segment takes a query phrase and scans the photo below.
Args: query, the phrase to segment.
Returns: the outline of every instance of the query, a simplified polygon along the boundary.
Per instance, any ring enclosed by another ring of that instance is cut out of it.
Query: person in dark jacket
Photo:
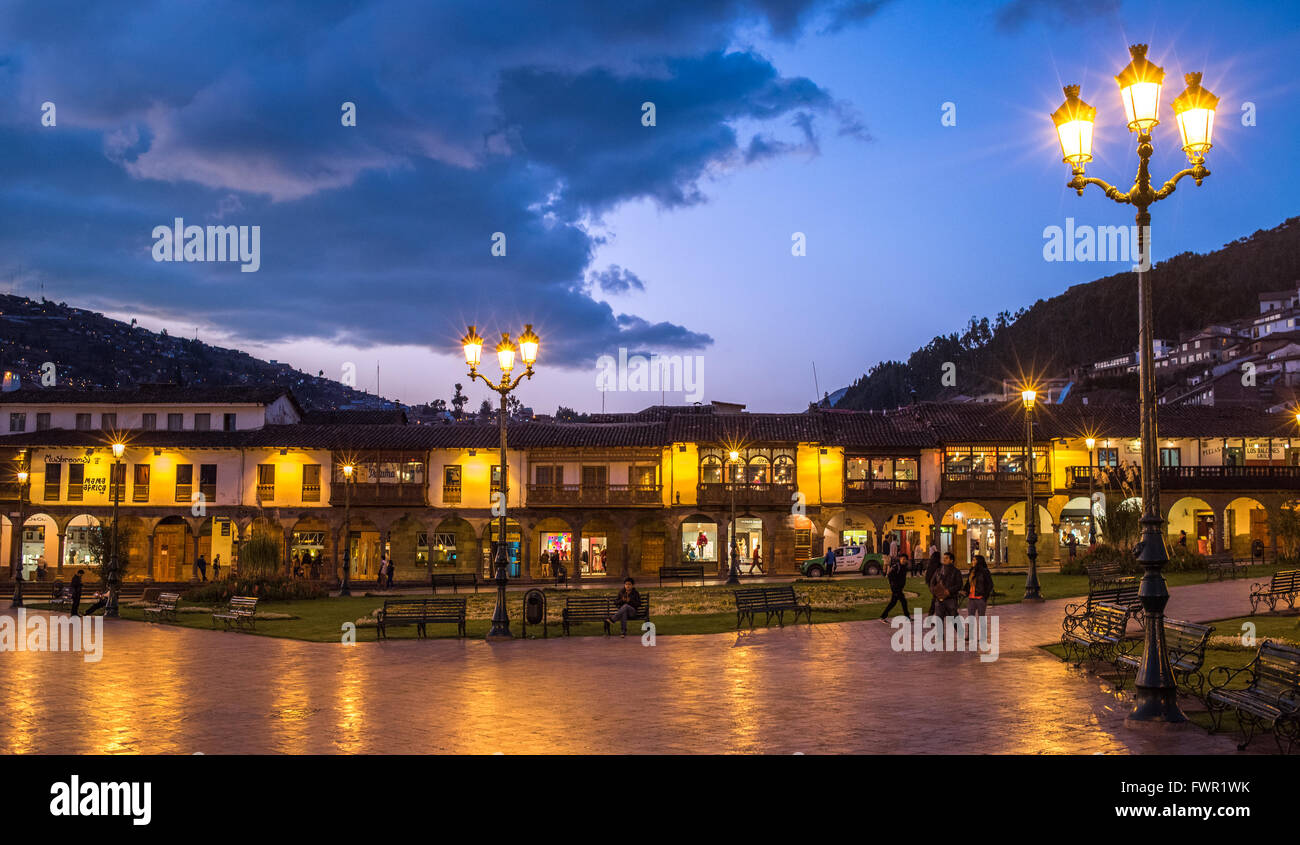
[[[835,552],[833,547],[827,550],[824,557],[824,566],[826,577],[833,577],[836,563]]]
[[[74,616],[79,615],[79,605],[81,600],[83,589],[82,583],[84,570],[79,568],[71,580],[70,585],[71,602],[70,605],[70,613]]]
[[[201,581],[206,582],[207,580],[207,562],[204,556],[201,554],[197,557],[196,565]]]
[[[987,603],[993,594],[993,578],[983,555],[974,555],[974,564],[963,589],[968,598],[968,617],[987,616]]]
[[[889,614],[896,604],[901,604],[902,613],[905,617],[910,613],[904,591],[910,562],[905,555],[899,559],[890,562],[886,572],[886,578],[891,590],[891,600],[881,615],[881,621],[888,623]]]
[[[627,620],[635,615],[640,608],[641,598],[634,585],[634,580],[630,577],[625,579],[624,584],[616,599],[616,609],[613,615],[607,619],[607,623],[620,622],[622,636],[626,638],[627,630]]]
[[[933,582],[935,575],[940,569],[942,565],[939,555],[936,550],[931,556],[924,572],[924,583],[929,587]],[[935,604],[933,596],[928,611],[928,615],[934,615],[935,611]],[[950,557],[950,554],[946,554],[945,557]]]
[[[942,565],[927,582],[934,599],[934,614],[941,618],[958,615],[958,597],[964,582],[961,574],[955,565],[955,557],[950,553],[944,553]]]

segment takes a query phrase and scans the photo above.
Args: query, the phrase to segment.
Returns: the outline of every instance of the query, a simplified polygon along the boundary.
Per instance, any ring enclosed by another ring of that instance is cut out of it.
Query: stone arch
[[[629,572],[645,575],[657,573],[662,566],[675,563],[680,554],[674,554],[675,541],[662,520],[653,516],[640,516],[628,531]]]
[[[952,552],[959,566],[966,566],[975,554],[985,554],[991,566],[1002,559],[998,551],[1003,540],[1000,532],[1001,512],[994,512],[982,504],[968,500],[953,503],[944,509],[938,523],[939,545],[941,552]]]
[[[1168,538],[1171,545],[1178,544],[1185,530],[1187,537],[1186,545],[1190,550],[1205,554],[1210,554],[1219,547],[1221,542],[1219,520],[1216,509],[1203,497],[1192,495],[1178,497],[1170,504],[1165,514]]]
[[[917,556],[928,557],[928,549],[935,536],[935,525],[932,512],[928,509],[917,506],[894,511],[887,519],[882,521],[882,539],[880,548],[889,549],[891,541],[896,540],[900,543],[900,554],[907,554],[915,559]]]
[[[677,559],[686,558],[704,563],[707,573],[709,565],[720,566],[725,559],[726,552],[723,547],[729,519],[725,516],[720,517],[702,512],[695,512],[679,517],[676,522]],[[707,541],[702,547],[698,541],[702,533]]]
[[[1225,505],[1222,512],[1222,531],[1217,532],[1218,547],[1212,551],[1229,552],[1234,559],[1247,559],[1251,557],[1252,545],[1256,539],[1264,543],[1266,549],[1273,547],[1273,539],[1269,530],[1268,517],[1269,511],[1260,499],[1252,496],[1238,496]]]
[[[156,519],[149,532],[150,558],[153,562],[153,572],[156,580],[171,582],[194,581],[198,578],[194,565],[197,557],[197,534],[193,531],[189,520],[178,515],[171,515]]]
[[[453,513],[444,517],[434,525],[433,534],[429,539],[430,572],[475,572],[481,555],[479,535],[474,526],[464,518]]]

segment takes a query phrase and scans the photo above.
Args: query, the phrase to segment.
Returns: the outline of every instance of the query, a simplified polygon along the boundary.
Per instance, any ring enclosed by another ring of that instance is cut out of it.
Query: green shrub
[[[1169,554],[1169,561],[1165,568],[1166,571],[1175,572],[1205,570],[1208,558],[1187,548],[1174,544]]]
[[[292,601],[324,598],[328,597],[328,589],[315,582],[291,579],[281,575],[270,575],[246,576],[242,574],[237,577],[209,582],[193,587],[182,595],[186,601],[203,604],[225,604],[234,596],[254,596],[266,601]]]
[[[1136,572],[1137,566],[1130,552],[1115,546],[1107,544],[1099,544],[1093,549],[1078,556],[1072,561],[1067,558],[1062,561],[1060,574],[1079,575],[1086,574],[1086,568],[1091,565],[1097,565],[1109,563],[1118,563],[1125,572],[1131,573]]]

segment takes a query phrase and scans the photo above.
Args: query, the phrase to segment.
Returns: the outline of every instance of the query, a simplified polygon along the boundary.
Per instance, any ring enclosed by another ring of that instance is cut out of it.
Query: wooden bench
[[[801,603],[795,593],[792,585],[775,587],[740,588],[733,591],[737,615],[737,628],[740,628],[743,620],[747,617],[752,629],[756,612],[765,613],[765,624],[769,625],[774,614],[782,627],[784,612],[792,610],[796,624],[800,614],[804,615],[807,622],[811,624],[811,604],[806,601]]]
[[[1248,573],[1251,560],[1234,560],[1229,554],[1222,554],[1211,557],[1207,562],[1206,569],[1206,581],[1209,582],[1211,575],[1216,575],[1221,582],[1226,575],[1230,575],[1234,580],[1240,574],[1244,575]]]
[[[698,578],[702,587],[704,583],[704,577],[705,567],[701,564],[682,564],[684,565],[662,566],[659,571],[659,582],[661,587],[665,578],[678,578],[681,585],[686,578]]]
[[[458,591],[458,584],[473,584],[475,594],[478,590],[478,580],[476,572],[453,572],[451,573],[432,573],[430,577],[432,590],[436,596],[438,586],[441,582],[444,586],[451,585],[454,594]]]
[[[1070,617],[1066,616],[1061,641],[1068,660],[1073,653],[1076,667],[1085,659],[1115,663],[1119,655],[1125,653],[1135,645],[1135,641],[1125,639],[1129,612],[1121,607],[1103,603],[1093,607],[1089,613],[1073,624],[1069,624]]]
[[[609,619],[616,610],[616,598],[609,596],[581,595],[566,595],[562,616],[563,631],[566,636],[570,634],[570,624],[588,621],[599,621],[603,623],[606,636],[611,633]],[[635,614],[629,617],[629,621],[637,620],[648,621],[650,617],[650,599],[648,591],[640,594],[640,606]]]
[[[1204,678],[1201,672],[1204,663],[1206,648],[1214,627],[1166,618],[1164,622],[1165,639],[1175,683],[1181,683],[1198,697],[1204,697]],[[1129,653],[1118,653],[1115,658],[1115,667],[1118,673],[1118,685],[1121,690],[1124,686],[1127,674],[1135,675],[1140,664],[1140,655]]]
[[[377,616],[378,637],[386,639],[388,626],[415,625],[418,637],[425,637],[427,633],[426,625],[439,623],[456,624],[459,637],[466,637],[466,597],[437,597],[433,598],[414,598],[386,599]]]
[[[1213,731],[1219,730],[1223,714],[1230,710],[1235,712],[1243,737],[1238,749],[1243,751],[1257,732],[1272,732],[1280,752],[1287,753],[1300,739],[1300,648],[1265,640],[1260,644],[1256,655],[1247,666],[1235,670],[1218,665],[1209,672],[1210,689],[1206,696],[1206,704],[1212,718]],[[1248,681],[1245,687],[1229,689],[1228,685],[1244,673]]]
[[[1131,578],[1119,584],[1091,589],[1085,602],[1067,604],[1065,611],[1064,628],[1068,629],[1082,624],[1095,607],[1103,605],[1125,609],[1140,625],[1145,620],[1139,597],[1140,583]]]
[[[1094,586],[1103,586],[1116,583],[1132,576],[1126,576],[1121,565],[1116,562],[1089,564],[1085,568],[1088,575],[1090,591]]]
[[[214,610],[212,614],[213,626],[215,627],[218,620],[224,622],[228,631],[233,627],[245,627],[252,629],[255,625],[255,614],[259,598],[235,596],[231,598],[227,608],[223,610]]]
[[[1261,604],[1267,604],[1270,612],[1275,611],[1279,601],[1285,600],[1290,607],[1294,610],[1297,597],[1300,592],[1300,570],[1285,570],[1274,573],[1268,584],[1260,583],[1253,584],[1249,599],[1252,607],[1251,614],[1255,614]]]
[[[175,621],[179,602],[181,597],[179,593],[165,592],[158,595],[154,603],[144,609],[146,620],[153,622],[166,618]]]

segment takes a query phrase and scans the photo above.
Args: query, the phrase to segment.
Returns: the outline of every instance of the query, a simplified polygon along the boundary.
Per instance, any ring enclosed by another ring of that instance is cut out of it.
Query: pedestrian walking
[[[392,589],[394,585],[395,569],[395,562],[390,559],[387,562],[387,588]]]
[[[963,586],[963,579],[960,572],[955,565],[955,557],[950,553],[944,553],[942,564],[928,584],[934,600],[934,612],[940,619],[958,615],[958,597]]]
[[[221,560],[221,554],[215,554],[212,563],[213,573],[213,580],[215,581],[220,579]]]
[[[204,556],[200,554],[197,559],[196,564],[200,577],[201,581],[206,582],[207,580],[207,562]]]
[[[1076,557],[1078,542],[1077,537],[1071,532],[1067,545],[1068,551],[1068,556],[1070,560],[1074,560]]]
[[[909,615],[908,605],[904,592],[908,571],[909,561],[905,558],[897,561],[890,561],[886,573],[886,578],[891,590],[891,600],[881,615],[880,620],[887,623],[889,614],[896,604],[900,604],[902,613],[905,617]]]
[[[924,573],[924,581],[928,588],[932,583],[937,573],[941,568],[942,565],[939,554],[935,553],[931,557],[926,566]],[[934,615],[936,610],[934,601],[933,596],[926,615]]]
[[[833,577],[836,563],[835,551],[833,547],[830,547],[827,551],[824,557],[824,563],[825,573],[828,578]]]
[[[377,588],[383,589],[387,563],[386,555],[382,555],[377,570]]]
[[[73,616],[78,615],[79,611],[79,606],[83,589],[83,578],[84,570],[79,568],[70,581],[70,593],[71,597],[70,606],[70,611]]]
[[[987,603],[993,594],[993,578],[983,555],[975,555],[974,563],[964,587],[964,591],[968,598],[968,617],[987,616]]]
[[[760,546],[756,544],[754,548],[751,563],[749,574],[753,575],[756,568],[759,574],[765,574],[763,567],[763,560]]]

